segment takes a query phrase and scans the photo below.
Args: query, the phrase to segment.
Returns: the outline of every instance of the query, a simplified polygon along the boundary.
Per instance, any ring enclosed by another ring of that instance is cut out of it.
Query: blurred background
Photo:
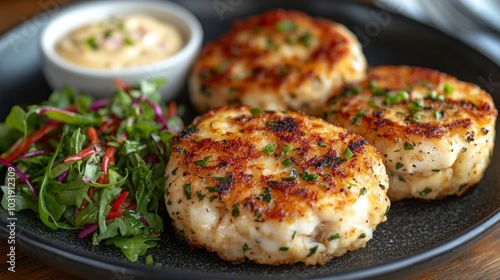
[[[452,36],[458,38],[486,55],[500,65],[500,0],[440,0],[436,1],[426,0],[378,0],[374,1],[364,1],[371,2],[380,7],[396,13],[399,13],[442,30]]]

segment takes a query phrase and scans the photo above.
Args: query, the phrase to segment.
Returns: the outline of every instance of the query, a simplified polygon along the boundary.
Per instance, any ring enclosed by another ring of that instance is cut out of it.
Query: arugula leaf
[[[139,256],[143,256],[146,252],[147,249],[155,247],[159,238],[146,237],[141,235],[137,235],[132,237],[127,237],[119,236],[108,239],[105,244],[110,245],[112,244],[121,249],[122,251],[129,261],[134,262],[138,260]]]

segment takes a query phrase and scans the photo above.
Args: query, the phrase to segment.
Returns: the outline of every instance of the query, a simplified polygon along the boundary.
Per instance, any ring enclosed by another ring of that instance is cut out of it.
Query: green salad
[[[155,246],[163,229],[163,221],[158,212],[159,206],[163,203],[164,171],[170,152],[170,140],[184,128],[175,103],[161,105],[158,90],[162,83],[161,79],[130,86],[117,80],[117,90],[110,99],[94,100],[90,96],[75,93],[69,89],[54,92],[45,103],[26,107],[14,106],[4,122],[0,124],[0,167],[15,171],[15,211],[30,210],[35,211],[46,226],[52,229],[74,230],[78,238],[91,238],[94,245],[102,243],[120,248],[129,261],[135,262],[150,248]],[[1,203],[3,208],[8,209],[7,177],[1,187],[4,194]]]

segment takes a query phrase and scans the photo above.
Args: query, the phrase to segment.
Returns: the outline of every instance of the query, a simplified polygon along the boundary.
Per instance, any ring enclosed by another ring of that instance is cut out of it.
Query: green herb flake
[[[200,202],[204,199],[205,195],[204,195],[198,191],[197,190],[196,194]]]
[[[215,186],[209,186],[205,188],[210,192],[218,192],[219,190],[219,188]]]
[[[405,166],[404,165],[404,164],[400,162],[397,162],[395,167],[397,168],[395,169],[399,169]]]
[[[229,183],[229,179],[225,177],[213,177],[214,180],[224,183]]]
[[[420,83],[420,85],[425,87],[429,89],[433,89],[435,86],[434,84],[429,82],[430,81],[424,80],[423,79]]]
[[[296,232],[295,230],[292,235],[291,240],[293,240],[295,238]]]
[[[286,20],[282,20],[277,22],[275,27],[277,31],[282,32],[286,32],[293,31],[297,29],[297,24],[292,21]]]
[[[305,257],[310,257],[314,255],[316,253],[319,246],[317,245],[309,249],[309,254]]]
[[[257,197],[261,201],[269,202],[273,199],[272,198],[270,191],[270,188],[266,187],[268,188],[265,188],[264,193],[263,193]]]
[[[404,149],[407,150],[413,150],[414,148],[414,147],[411,143],[407,142],[405,142],[404,145]]]
[[[449,85],[451,84],[445,83],[443,89],[446,94],[450,94],[454,92],[454,90],[453,86]]]
[[[103,38],[107,38],[111,37],[111,36],[113,32],[113,30],[109,29],[110,30],[106,30],[103,35],[105,37]]]
[[[367,234],[364,233],[360,234],[358,238],[361,239],[365,238],[367,236],[365,235]]]
[[[309,47],[311,44],[311,39],[312,39],[310,35],[311,34],[305,34],[299,37],[299,42],[303,44],[305,47]]]
[[[277,143],[274,143],[273,141],[273,143],[266,145],[264,149],[264,153],[267,153],[265,154],[270,155],[274,154],[276,146],[277,146]]]
[[[129,38],[125,38],[124,40],[124,44],[128,46],[132,46],[134,45],[134,41],[133,40]]]
[[[425,196],[431,192],[433,190],[430,188],[426,188],[418,193],[420,194],[418,195]]]
[[[296,178],[294,177],[283,177],[282,180],[287,182],[291,182],[296,180]]]
[[[351,122],[351,124],[357,124],[362,117],[366,115],[369,111],[365,109],[366,110],[363,110],[357,113],[356,114],[355,116]]]
[[[244,243],[243,247],[242,245],[242,249],[244,253],[250,249],[247,243]]]
[[[286,167],[287,167],[291,166],[293,162],[292,161],[291,159],[286,159],[282,161],[282,164]]]
[[[179,167],[176,168],[171,171],[172,176],[173,175],[176,175],[176,173],[179,168]]]
[[[390,204],[389,207],[388,205],[384,214],[385,217],[389,212],[390,210]]]
[[[365,195],[367,193],[367,189],[363,187],[360,191],[359,197],[360,196]]]
[[[340,237],[339,233],[335,233],[337,234],[331,235],[328,237],[328,241],[333,241],[331,240],[339,239]]]
[[[253,116],[263,113],[263,111],[261,109],[257,108],[254,108],[250,109],[250,112]]]
[[[218,195],[213,195],[209,197],[209,201],[211,202],[215,199],[218,198]]]
[[[236,203],[233,205],[232,212],[232,216],[235,217],[239,216],[240,215],[239,204],[240,203]]]
[[[468,150],[467,149],[466,147],[462,147],[461,152],[464,153]]]
[[[288,251],[289,249],[289,247],[281,247],[280,246],[279,251]]]
[[[306,171],[303,172],[305,173],[302,173],[301,172],[300,177],[306,181],[314,181],[318,180],[319,176],[316,174],[309,173]]]
[[[372,89],[372,90],[376,88],[377,87],[377,83],[376,80],[370,80],[368,84],[368,88]]]
[[[95,38],[96,37],[90,37],[85,40],[85,44],[91,49],[93,50],[97,50],[98,48],[97,42]]]
[[[349,147],[345,150],[344,154],[344,158],[347,160],[354,156],[354,154]]]
[[[459,192],[463,190],[464,188],[468,186],[468,183],[464,183],[460,185],[458,189]]]
[[[442,111],[438,110],[434,112],[434,117],[435,115],[436,120],[440,120],[443,116],[443,115]]]
[[[318,146],[323,147],[327,147],[326,143],[325,143],[321,141],[317,143]]]
[[[185,184],[183,187],[184,193],[189,201],[191,198],[191,184]]]
[[[430,171],[435,172],[440,172],[440,169],[433,169]]]
[[[202,160],[198,160],[194,162],[197,165],[201,167],[205,167],[209,160],[212,156],[206,156],[208,157],[204,157]]]

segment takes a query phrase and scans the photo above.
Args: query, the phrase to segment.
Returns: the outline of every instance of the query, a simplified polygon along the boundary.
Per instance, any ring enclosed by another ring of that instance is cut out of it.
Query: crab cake
[[[367,80],[357,85],[348,87],[327,105],[327,119],[346,128],[352,132],[362,136],[379,150],[383,157],[390,179],[389,197],[394,201],[406,198],[434,199],[456,194],[460,195],[480,180],[490,161],[494,145],[497,111],[490,95],[475,85],[458,80],[451,76],[430,69],[402,66],[381,66],[369,70]]]
[[[366,61],[356,37],[344,26],[326,19],[312,18],[302,12],[275,10],[236,22],[228,33],[206,45],[194,66],[189,81],[191,101],[201,113],[213,108],[228,105],[243,104],[269,110],[300,110],[313,115],[321,115],[323,106],[332,91],[345,83],[365,78]]]
[[[361,137],[320,119],[295,112],[273,112],[240,106],[219,108],[210,111],[185,129],[174,141],[172,152],[166,171],[165,198],[168,212],[179,235],[192,245],[205,248],[227,261],[242,261],[247,258],[258,263],[274,265],[301,262],[308,265],[323,264],[333,257],[365,246],[378,224],[385,221],[390,202],[386,194],[388,187],[388,179],[380,154]]]

